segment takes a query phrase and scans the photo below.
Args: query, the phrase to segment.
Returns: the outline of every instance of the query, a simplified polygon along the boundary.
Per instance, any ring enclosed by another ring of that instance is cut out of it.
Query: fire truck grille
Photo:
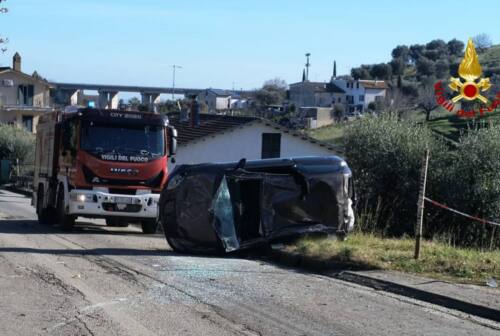
[[[142,205],[138,204],[123,204],[123,205],[112,203],[102,203],[102,207],[105,211],[116,212],[121,212],[136,213],[142,210]]]
[[[163,171],[149,179],[141,180],[120,179],[106,178],[102,178],[97,176],[87,167],[83,165],[83,171],[86,182],[93,185],[126,186],[132,186],[155,187],[160,187],[162,181],[164,176]]]

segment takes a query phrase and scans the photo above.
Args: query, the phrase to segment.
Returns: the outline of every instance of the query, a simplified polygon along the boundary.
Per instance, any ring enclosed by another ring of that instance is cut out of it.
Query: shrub
[[[413,234],[416,215],[420,176],[420,171],[425,150],[428,146],[434,155],[443,156],[446,151],[445,145],[433,137],[429,129],[406,120],[399,120],[396,115],[384,114],[379,117],[366,117],[351,124],[345,131],[346,158],[353,171],[356,185],[358,201],[357,209],[358,217],[370,217],[370,227],[364,230],[377,231],[394,236],[399,236],[405,233]],[[440,161],[431,161],[432,167],[429,171],[432,176],[441,172]]]
[[[427,146],[431,152],[430,156],[426,195],[430,198],[466,213],[483,218],[500,222],[500,125],[484,124],[461,135],[456,148],[449,148],[426,127],[388,114],[384,114],[379,117],[367,117],[353,123],[345,129],[344,136],[346,151],[346,158],[353,171],[358,199],[357,209],[358,231],[378,232],[390,236],[413,235],[415,223],[423,157]],[[429,238],[445,239],[454,245],[488,248],[500,247],[500,228],[482,223],[460,216],[426,203],[424,234]]]
[[[435,195],[451,207],[482,218],[500,221],[500,125],[491,124],[468,131],[459,138],[458,148],[452,154],[449,167],[440,178],[438,189],[434,191]],[[446,219],[435,223],[429,223],[429,233],[448,236],[456,244],[483,247],[500,247],[500,229],[475,221],[448,213],[443,214],[441,210],[440,216],[434,216]]]
[[[0,159],[7,159],[13,162],[17,159],[19,159],[19,163],[24,164],[31,164],[34,162],[35,140],[35,136],[31,133],[13,126],[2,124],[0,124]]]

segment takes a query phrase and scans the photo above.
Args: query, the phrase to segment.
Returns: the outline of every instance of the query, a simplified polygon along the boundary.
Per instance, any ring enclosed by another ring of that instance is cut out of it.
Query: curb
[[[280,264],[294,268],[299,268],[312,271],[322,275],[363,286],[403,296],[465,313],[474,316],[479,317],[500,323],[500,310],[495,309],[460,300],[450,297],[407,286],[384,280],[373,278],[366,275],[360,275],[351,271],[367,269],[351,263],[345,263],[320,260],[294,253],[286,252],[282,250],[270,249],[267,256],[273,261]]]
[[[7,190],[13,192],[24,195],[24,196],[31,197],[33,192],[32,190],[22,189],[15,187],[17,186],[11,185],[2,185],[0,188],[1,189]]]

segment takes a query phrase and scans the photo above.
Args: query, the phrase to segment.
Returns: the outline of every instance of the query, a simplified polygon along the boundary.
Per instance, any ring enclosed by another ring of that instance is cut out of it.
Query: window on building
[[[341,97],[338,97],[338,103],[341,103]]]
[[[348,104],[353,104],[354,102],[354,96],[350,95],[346,95],[346,100]]]
[[[23,116],[22,119],[22,125],[25,130],[29,132],[33,132],[33,116]]]
[[[279,158],[281,155],[281,133],[262,133],[262,159],[271,158]]]
[[[34,85],[19,85],[18,88],[18,105],[34,106],[33,105],[34,89]]]
[[[364,102],[364,95],[360,95],[359,97],[359,101],[362,102]]]
[[[356,88],[359,89],[359,82],[356,83]]]

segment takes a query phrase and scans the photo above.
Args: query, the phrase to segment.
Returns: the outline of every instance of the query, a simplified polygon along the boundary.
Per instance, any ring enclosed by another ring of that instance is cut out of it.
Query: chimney
[[[13,69],[17,71],[21,72],[21,57],[17,51],[13,57]]]

